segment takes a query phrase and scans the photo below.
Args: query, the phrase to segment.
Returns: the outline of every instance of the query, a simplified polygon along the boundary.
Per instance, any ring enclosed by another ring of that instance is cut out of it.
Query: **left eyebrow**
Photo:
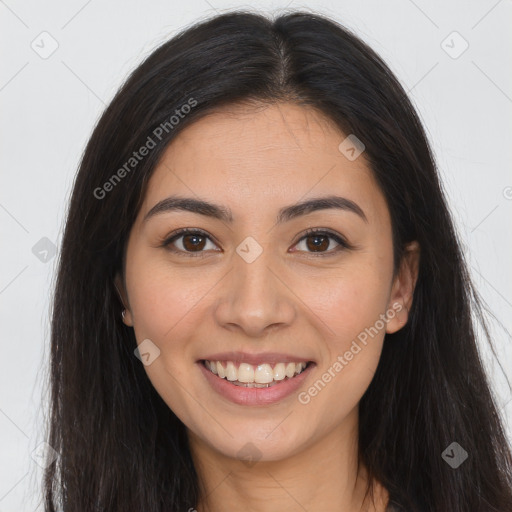
[[[312,199],[283,208],[279,212],[277,219],[277,224],[289,221],[299,216],[306,215],[318,210],[329,209],[338,209],[352,212],[361,217],[368,224],[368,220],[364,212],[358,204],[351,200],[343,197],[331,195],[324,197]]]
[[[176,210],[186,211],[214,218],[229,223],[233,223],[233,215],[229,208],[209,202],[204,200],[186,197],[171,196],[155,204],[144,217],[143,222],[156,215]],[[327,209],[337,209],[351,212],[356,214],[368,224],[368,220],[364,212],[358,204],[351,200],[343,197],[332,195],[308,200],[296,204],[281,208],[277,216],[276,223],[281,224],[289,221],[295,218],[309,214],[315,211]]]

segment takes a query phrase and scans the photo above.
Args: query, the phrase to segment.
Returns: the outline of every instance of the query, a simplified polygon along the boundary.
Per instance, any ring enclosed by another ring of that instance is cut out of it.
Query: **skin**
[[[124,279],[119,274],[115,280],[126,308],[125,323],[134,328],[138,343],[148,338],[160,349],[160,355],[145,369],[157,392],[187,427],[191,450],[204,494],[199,503],[190,505],[200,512],[230,509],[262,512],[342,510],[348,512],[364,510],[384,512],[389,495],[379,483],[374,483],[375,501],[365,500],[366,468],[357,469],[358,403],[372,379],[379,360],[385,333],[395,332],[405,325],[417,276],[419,248],[416,242],[409,244],[399,273],[394,278],[391,222],[386,202],[363,155],[350,162],[337,147],[347,136],[317,111],[287,102],[253,109],[244,104],[204,117],[181,132],[168,147],[149,182],[144,202],[128,239]],[[276,351],[295,354],[317,364],[299,391],[305,391],[345,353],[359,334],[394,306],[402,308],[307,405],[298,402],[297,393],[269,406],[242,406],[229,402],[210,387],[195,362],[214,352],[236,350],[251,352]],[[144,215],[157,203],[171,194],[204,199],[228,207],[234,216],[232,224],[185,210],[160,213],[143,222]],[[278,209],[305,200],[334,194],[351,199],[363,209],[367,222],[351,211],[325,209],[276,225]],[[202,247],[202,257],[189,256],[195,246],[181,237],[172,244],[179,254],[161,245],[172,232],[183,227],[202,229],[212,236]],[[338,243],[328,237],[319,252],[303,232],[310,227],[330,229],[345,238],[354,248],[337,251]],[[238,245],[250,235],[264,250],[256,260],[249,264],[235,252]],[[248,465],[237,453],[249,442],[258,449],[257,463]]]

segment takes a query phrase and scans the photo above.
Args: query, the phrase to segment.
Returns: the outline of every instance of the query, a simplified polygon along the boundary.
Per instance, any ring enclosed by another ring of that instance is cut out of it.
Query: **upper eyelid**
[[[215,237],[203,230],[199,228],[182,228],[174,231],[168,235],[163,238],[163,242],[166,243],[181,236],[192,234],[198,234],[206,237],[215,242]]]
[[[301,233],[293,244],[294,247],[305,238],[317,234],[324,235],[331,238],[340,246],[350,247],[350,245],[344,236],[336,232],[331,231],[329,228],[308,228],[307,230]],[[167,246],[173,244],[171,243],[183,236],[197,234],[206,237],[216,245],[218,245],[218,243],[214,237],[205,231],[199,228],[182,228],[166,237],[162,245]],[[193,254],[193,251],[183,251],[179,249],[176,249],[177,252],[182,252],[188,254]],[[333,250],[322,252],[325,254],[333,252]],[[200,254],[206,251],[199,251],[195,254]],[[323,254],[320,251],[318,254]],[[340,241],[336,240],[338,237]],[[313,251],[311,254],[315,254]]]

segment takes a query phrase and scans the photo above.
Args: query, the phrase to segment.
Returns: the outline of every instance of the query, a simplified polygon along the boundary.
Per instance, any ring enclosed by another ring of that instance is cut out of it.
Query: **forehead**
[[[291,103],[279,103],[270,105],[236,105],[208,115],[188,127],[178,135],[168,148],[168,156],[179,157],[178,153],[185,151],[195,160],[208,156],[215,158],[215,162],[237,163],[241,171],[252,170],[251,174],[255,174],[254,169],[246,158],[250,157],[267,164],[260,172],[280,166],[284,171],[295,165],[305,157],[308,161],[323,152],[325,158],[337,151],[337,146],[344,136],[331,121],[316,110]]]
[[[172,193],[205,198],[215,196],[216,200],[229,205],[234,212],[257,211],[264,204],[290,203],[307,197],[339,193],[365,205],[377,215],[381,215],[378,209],[386,206],[363,154],[354,160],[350,160],[340,151],[339,145],[347,137],[330,119],[313,109],[290,103],[269,105],[232,106],[205,116],[187,127],[170,143],[151,177],[141,214],[145,214],[154,204]]]

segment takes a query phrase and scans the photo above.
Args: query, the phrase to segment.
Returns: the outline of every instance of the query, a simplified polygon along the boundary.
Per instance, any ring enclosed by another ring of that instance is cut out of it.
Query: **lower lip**
[[[249,388],[235,385],[226,379],[219,377],[204,366],[203,362],[199,361],[198,364],[205,377],[215,391],[232,402],[241,405],[267,405],[275,403],[294,393],[301,385],[308,376],[315,364],[311,362],[307,368],[298,375],[290,379],[285,379],[277,384],[267,388]]]

